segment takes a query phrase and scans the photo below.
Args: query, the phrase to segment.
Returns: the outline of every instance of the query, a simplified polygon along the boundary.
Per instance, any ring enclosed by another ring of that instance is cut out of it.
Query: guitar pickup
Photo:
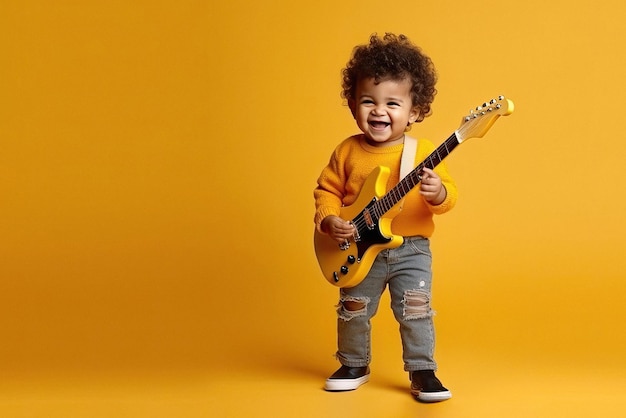
[[[364,220],[368,229],[372,230],[376,227],[375,222],[374,222],[368,207],[363,212],[363,214]]]

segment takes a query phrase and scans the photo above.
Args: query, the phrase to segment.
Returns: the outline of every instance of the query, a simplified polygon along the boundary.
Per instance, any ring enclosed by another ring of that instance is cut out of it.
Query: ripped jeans
[[[404,242],[399,248],[382,250],[365,279],[355,287],[340,289],[340,301],[337,308],[338,316],[338,346],[337,357],[341,364],[351,367],[363,367],[369,365],[371,358],[371,318],[376,314],[382,293],[388,285],[390,293],[392,311],[399,324],[402,343],[404,367],[405,371],[424,370],[436,370],[437,366],[434,360],[434,339],[433,312],[430,305],[432,273],[431,269],[432,259],[429,239],[421,237],[405,237]]]

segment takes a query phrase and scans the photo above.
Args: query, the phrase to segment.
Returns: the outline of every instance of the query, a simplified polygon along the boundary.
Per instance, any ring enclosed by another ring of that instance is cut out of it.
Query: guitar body
[[[384,249],[399,247],[403,242],[403,237],[391,234],[391,222],[399,210],[392,209],[387,212],[374,223],[358,225],[354,221],[357,232],[355,240],[350,240],[348,248],[342,249],[339,243],[326,234],[315,231],[314,238],[315,251],[322,273],[328,282],[339,287],[353,287],[359,284],[368,273],[377,255]],[[391,171],[386,167],[380,166],[373,170],[366,180],[356,201],[351,205],[342,208],[339,216],[345,220],[354,220],[385,194],[387,181]]]

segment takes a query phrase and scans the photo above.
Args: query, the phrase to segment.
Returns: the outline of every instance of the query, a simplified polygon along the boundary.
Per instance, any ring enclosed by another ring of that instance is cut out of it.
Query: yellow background
[[[0,410],[3,416],[352,416],[400,417],[523,416],[624,416],[626,291],[624,156],[622,101],[626,94],[624,3],[620,1],[429,2],[329,1],[70,1],[0,1]],[[336,289],[321,279],[312,249],[313,187],[335,144],[357,130],[339,95],[340,73],[354,45],[366,42],[371,32],[405,33],[432,57],[440,77],[433,115],[411,132],[440,144],[456,127],[469,109],[501,93],[515,100],[515,114],[499,120],[486,137],[463,144],[446,161],[461,190],[456,209],[440,218],[433,242],[440,375],[456,397],[439,405],[419,405],[410,398],[401,360],[397,325],[384,305],[374,322],[373,380],[357,392],[331,395],[320,390],[326,376],[334,370]]]

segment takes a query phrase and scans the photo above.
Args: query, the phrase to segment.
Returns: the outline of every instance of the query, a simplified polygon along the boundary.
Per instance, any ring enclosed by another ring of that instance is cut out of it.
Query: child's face
[[[411,82],[407,79],[398,80],[386,79],[376,83],[374,78],[364,78],[357,82],[355,98],[349,104],[358,126],[365,135],[369,143],[376,146],[386,146],[399,144],[403,142],[406,128],[418,118],[420,110],[413,106],[411,95]]]

